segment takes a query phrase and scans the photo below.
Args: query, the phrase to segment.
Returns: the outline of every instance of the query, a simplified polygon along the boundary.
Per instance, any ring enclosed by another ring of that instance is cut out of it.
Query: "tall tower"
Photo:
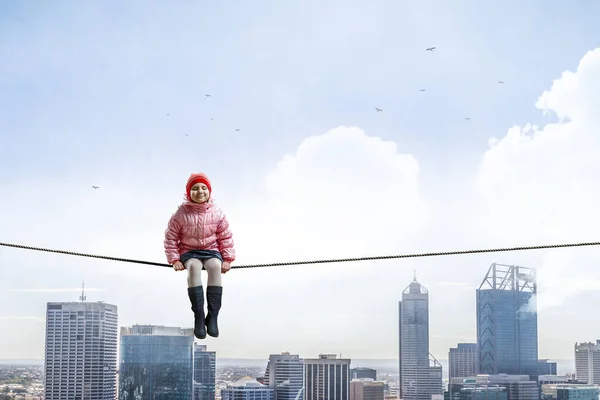
[[[538,372],[538,355],[537,310],[535,303],[537,291],[535,270],[530,268],[498,264],[492,264],[476,293],[477,331],[477,343],[479,355],[479,372],[483,374],[490,374],[529,375],[532,380],[537,380]]]
[[[81,399],[116,399],[117,335],[117,306],[99,302],[84,302],[85,298],[82,292],[81,302],[47,302],[46,319],[45,360],[45,399],[50,400],[59,400],[68,398]]]
[[[600,384],[600,340],[596,340],[596,343],[589,342],[583,343],[575,343],[575,353],[576,373],[576,377],[578,381],[586,382],[588,384],[592,384],[596,385]]]
[[[430,370],[429,335],[428,292],[417,280],[415,275],[412,283],[402,292],[402,299],[399,303],[399,347],[400,397],[405,400],[431,400],[431,395],[441,391],[441,386],[432,391],[432,370]],[[442,367],[435,365],[436,370]]]
[[[304,370],[303,360],[297,355],[293,355],[287,352],[279,354],[274,354],[270,355],[265,374],[265,379],[264,384],[269,386],[274,389],[274,400],[294,400],[301,391],[303,383],[303,368]]]

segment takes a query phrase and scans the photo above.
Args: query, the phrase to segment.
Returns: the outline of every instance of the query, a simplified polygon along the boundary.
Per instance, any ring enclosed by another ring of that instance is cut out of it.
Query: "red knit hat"
[[[192,174],[189,178],[186,185],[186,195],[188,200],[191,200],[190,193],[192,187],[197,183],[203,183],[208,187],[209,193],[209,195],[212,191],[211,184],[208,178],[205,174],[201,173],[196,173],[198,174]]]

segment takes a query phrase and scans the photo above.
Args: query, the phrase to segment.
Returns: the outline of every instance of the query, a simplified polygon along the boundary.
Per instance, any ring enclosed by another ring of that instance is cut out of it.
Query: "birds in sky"
[[[429,51],[433,53],[437,48],[436,46],[431,46],[433,47],[427,47],[424,51]],[[382,108],[375,107],[376,112],[383,112]],[[205,97],[209,98],[213,97],[208,93],[204,93]],[[424,88],[419,89],[420,92],[424,92],[427,90]],[[498,80],[498,84],[504,84],[504,81]],[[467,121],[471,120],[471,117],[467,117],[466,116],[465,121]],[[236,130],[235,128],[235,132],[239,132],[241,128],[237,128]],[[95,189],[97,189],[100,187],[95,186],[91,186]],[[210,121],[214,121],[214,117],[211,117]],[[165,115],[170,116],[170,112]],[[190,135],[186,134],[184,135],[187,137]]]
[[[429,51],[433,53],[436,48],[437,47],[433,46],[425,49],[425,51]],[[381,112],[384,111],[380,108],[375,107],[377,108],[374,109],[378,112]],[[500,84],[504,84],[504,81],[498,80],[497,82]],[[421,88],[420,91],[421,92],[425,92],[426,90],[425,88]],[[465,119],[466,121],[471,120],[471,117],[466,117]]]
[[[93,189],[99,189],[99,187],[97,186],[92,186]]]

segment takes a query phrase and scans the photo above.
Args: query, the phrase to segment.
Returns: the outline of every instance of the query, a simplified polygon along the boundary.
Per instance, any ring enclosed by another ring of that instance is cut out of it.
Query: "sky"
[[[476,339],[475,292],[493,263],[520,265],[538,270],[539,358],[571,359],[574,343],[600,339],[596,305],[600,300],[599,248],[580,248],[235,270],[235,265],[272,262],[591,241],[598,241],[600,183],[595,175],[600,165],[600,28],[595,21],[600,5],[589,0],[576,3],[508,0],[494,5],[474,1],[367,2],[352,0],[266,2],[179,2],[177,7],[166,7],[160,2],[1,2],[0,13],[0,242],[12,243],[166,263],[163,246],[166,223],[183,199],[185,183],[191,173],[203,171],[211,178],[214,198],[229,217],[238,255],[232,271],[225,275],[219,337],[204,340],[220,357],[265,358],[285,350],[308,358],[332,352],[351,358],[398,358],[397,310],[402,291],[415,276],[429,290],[431,354],[446,360],[449,347]],[[77,301],[84,280],[88,301],[104,301],[119,306],[119,325],[148,324],[190,327],[193,322],[184,273],[158,267],[0,247],[0,359],[43,359],[46,302]]]

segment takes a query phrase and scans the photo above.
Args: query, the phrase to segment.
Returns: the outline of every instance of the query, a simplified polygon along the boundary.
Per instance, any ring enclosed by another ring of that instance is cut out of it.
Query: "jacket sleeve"
[[[169,221],[168,226],[165,232],[164,248],[168,263],[172,264],[179,260],[180,257],[179,252],[179,244],[181,232],[181,226],[177,220],[177,213],[175,213]]]
[[[216,234],[219,250],[222,256],[224,261],[231,262],[235,261],[235,253],[233,237],[226,215],[222,214],[218,225]]]

